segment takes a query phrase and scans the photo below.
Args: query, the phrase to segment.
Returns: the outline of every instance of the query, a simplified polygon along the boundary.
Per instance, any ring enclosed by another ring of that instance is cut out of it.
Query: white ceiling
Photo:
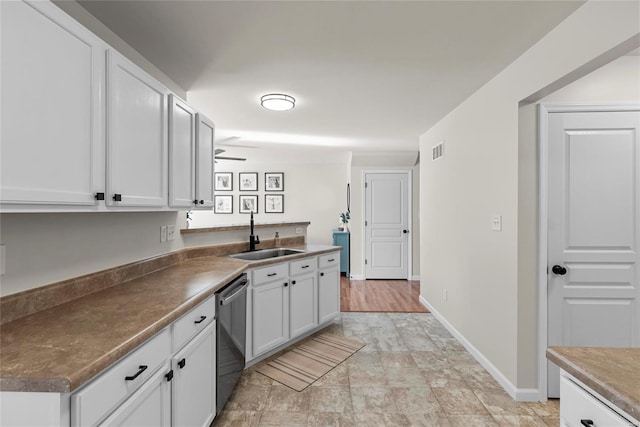
[[[227,155],[234,155],[232,145],[254,147],[311,147],[315,150],[417,150],[419,136],[521,54],[583,3],[575,1],[80,1],[79,3],[188,92],[188,101],[216,122],[218,142],[227,146]],[[295,96],[297,107],[289,112],[270,112],[259,106],[259,96],[272,92],[280,92]]]

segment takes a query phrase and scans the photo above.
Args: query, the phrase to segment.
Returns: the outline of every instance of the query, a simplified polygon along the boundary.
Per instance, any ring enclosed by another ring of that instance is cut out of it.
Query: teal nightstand
[[[340,272],[346,273],[346,277],[350,279],[350,235],[349,231],[345,231],[333,230],[333,246],[342,246],[340,254]]]

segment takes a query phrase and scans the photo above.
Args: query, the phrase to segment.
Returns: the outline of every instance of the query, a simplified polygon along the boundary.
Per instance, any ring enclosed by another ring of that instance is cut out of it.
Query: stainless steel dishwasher
[[[233,391],[240,377],[245,366],[246,306],[246,295],[248,284],[247,275],[243,274],[235,279],[215,294],[217,308],[216,345],[216,379],[216,413],[219,414]]]

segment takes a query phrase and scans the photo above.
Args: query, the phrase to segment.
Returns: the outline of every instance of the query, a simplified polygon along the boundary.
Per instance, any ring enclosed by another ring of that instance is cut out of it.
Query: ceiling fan
[[[226,150],[222,149],[215,149],[214,158],[216,160],[225,160],[242,161],[246,161],[246,158],[236,157],[223,156],[219,156],[219,154],[223,154]]]

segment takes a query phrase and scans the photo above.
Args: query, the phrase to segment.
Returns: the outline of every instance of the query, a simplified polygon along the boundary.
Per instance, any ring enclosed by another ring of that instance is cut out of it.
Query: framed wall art
[[[254,214],[258,214],[258,195],[239,195],[239,213],[249,213],[253,212]]]
[[[214,187],[215,191],[233,191],[233,173],[229,172],[215,172]]]
[[[266,172],[265,175],[265,191],[284,191],[284,173],[280,172]]]
[[[214,195],[214,214],[233,214],[233,195]]]
[[[258,191],[258,172],[239,172],[239,191]]]
[[[264,207],[265,213],[284,213],[284,194],[265,194],[265,203]]]

